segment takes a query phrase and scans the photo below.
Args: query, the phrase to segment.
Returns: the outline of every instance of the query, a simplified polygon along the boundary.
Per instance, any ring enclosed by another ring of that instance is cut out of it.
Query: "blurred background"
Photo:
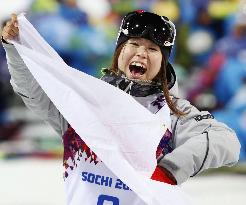
[[[195,204],[221,204],[225,205],[234,203],[245,205],[246,201],[246,66],[246,0],[123,0],[22,0],[1,0],[0,5],[0,21],[3,26],[9,18],[11,13],[25,12],[28,19],[48,42],[69,65],[93,76],[100,77],[102,68],[110,65],[120,23],[123,15],[132,10],[143,9],[167,16],[175,23],[177,30],[176,45],[173,50],[171,58],[175,68],[178,78],[181,96],[187,99],[201,110],[208,110],[220,121],[225,123],[236,131],[241,144],[240,162],[235,167],[210,170],[185,182],[183,188],[194,200]],[[7,67],[4,48],[0,45],[0,184],[0,205],[7,205],[52,205],[65,204],[62,180],[62,156],[63,150],[60,138],[50,127],[26,109],[18,96],[14,94],[9,82],[10,78]]]

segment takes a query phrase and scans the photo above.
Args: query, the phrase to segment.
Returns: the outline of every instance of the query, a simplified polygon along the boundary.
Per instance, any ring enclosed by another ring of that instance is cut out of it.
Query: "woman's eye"
[[[153,47],[150,47],[149,50],[153,51],[157,51],[157,49]]]
[[[130,42],[130,44],[134,46],[138,46],[138,43],[134,42]]]

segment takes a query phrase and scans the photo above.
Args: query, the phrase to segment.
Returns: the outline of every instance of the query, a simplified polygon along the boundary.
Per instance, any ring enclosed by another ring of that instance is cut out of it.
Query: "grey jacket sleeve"
[[[7,44],[3,43],[4,49],[5,49],[9,72],[10,72],[11,78],[10,82],[12,86],[14,91],[20,96],[27,107],[36,114],[43,120],[47,122],[52,126],[59,135],[62,135],[68,126],[67,122],[39,85],[30,72],[26,66],[15,48],[12,44]]]
[[[164,167],[171,172],[176,179],[178,184],[185,182],[188,178],[197,174],[208,168],[215,168],[223,166],[232,166],[239,160],[240,144],[234,131],[232,130],[224,124],[215,120],[211,114],[205,111],[201,111],[201,112],[187,101],[179,98],[176,102],[180,110],[185,112],[189,111],[188,115],[178,118],[173,115],[171,116],[172,120],[172,126],[175,149],[170,153],[165,156],[159,161],[159,165]]]

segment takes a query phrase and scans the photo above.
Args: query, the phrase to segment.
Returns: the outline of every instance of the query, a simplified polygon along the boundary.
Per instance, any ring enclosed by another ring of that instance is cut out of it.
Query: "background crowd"
[[[242,146],[240,156],[240,162],[246,161],[246,1],[238,0],[140,0],[136,1],[128,0],[46,0],[18,0],[18,4],[15,0],[9,0],[1,3],[0,20],[3,26],[11,12],[18,12],[25,11],[27,17],[35,27],[48,42],[61,56],[67,64],[91,75],[101,77],[101,68],[109,66],[114,48],[119,25],[123,15],[132,10],[142,9],[168,16],[175,23],[177,31],[176,45],[172,53],[172,61],[177,73],[181,96],[189,100],[201,110],[209,110],[218,120],[226,123],[236,131]],[[22,156],[61,157],[62,149],[59,139],[51,136],[55,133],[43,130],[48,129],[41,124],[39,120],[30,115],[20,100],[13,92],[9,82],[10,77],[7,68],[4,49],[0,46],[0,158],[9,158]]]

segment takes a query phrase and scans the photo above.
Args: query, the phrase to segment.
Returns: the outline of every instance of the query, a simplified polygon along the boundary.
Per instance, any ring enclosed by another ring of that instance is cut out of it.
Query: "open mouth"
[[[145,66],[146,65],[141,64],[143,63],[136,62],[134,62],[129,65],[129,69],[133,78],[138,78],[142,76],[147,70]]]

